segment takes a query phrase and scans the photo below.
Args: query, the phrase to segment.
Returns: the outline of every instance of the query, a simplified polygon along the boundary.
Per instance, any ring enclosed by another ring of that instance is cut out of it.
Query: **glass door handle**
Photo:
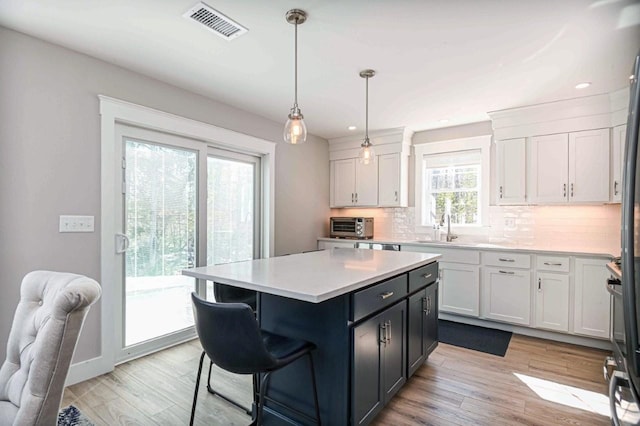
[[[127,235],[122,233],[117,233],[116,232],[115,237],[116,254],[121,254],[127,251],[130,245],[130,241]]]

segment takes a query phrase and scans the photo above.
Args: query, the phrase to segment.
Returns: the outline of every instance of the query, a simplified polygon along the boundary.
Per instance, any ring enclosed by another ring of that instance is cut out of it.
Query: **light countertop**
[[[262,259],[194,268],[183,270],[181,274],[243,288],[314,303],[318,303],[353,291],[430,263],[440,258],[440,254],[352,249],[333,249]]]
[[[612,258],[614,255],[598,249],[594,249],[586,247],[564,247],[556,245],[548,247],[520,246],[501,244],[462,242],[455,241],[451,242],[442,242],[427,240],[403,240],[385,239],[381,238],[365,240],[336,238],[320,237],[319,241],[339,242],[354,243],[359,242],[389,244],[398,244],[402,246],[433,247],[435,252],[439,249],[444,249],[448,248],[455,249],[480,250],[487,251],[514,251],[526,253],[537,253],[554,254],[568,256],[592,256]]]

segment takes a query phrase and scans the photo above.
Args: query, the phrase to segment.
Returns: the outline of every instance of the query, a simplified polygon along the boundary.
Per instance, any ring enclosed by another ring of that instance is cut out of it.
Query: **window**
[[[446,218],[449,214],[452,225],[471,227],[486,224],[486,212],[488,207],[489,177],[489,158],[490,136],[472,138],[415,145],[416,161],[416,207],[417,231],[425,231],[435,224],[446,223]]]
[[[480,150],[426,155],[423,162],[424,168],[424,180],[423,215],[421,223],[425,224],[442,223],[447,215],[450,215],[452,224],[463,224],[480,225],[479,201],[481,172],[481,159]]]

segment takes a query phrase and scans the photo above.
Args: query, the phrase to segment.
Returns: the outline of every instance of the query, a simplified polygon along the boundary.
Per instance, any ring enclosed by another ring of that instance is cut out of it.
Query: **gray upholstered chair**
[[[72,357],[84,319],[90,307],[101,295],[101,287],[96,281],[80,275],[46,271],[34,271],[24,277],[21,287],[21,297],[15,313],[7,345],[7,357],[0,369],[0,425],[18,425],[23,426],[35,425],[52,426],[56,424],[66,378]]]

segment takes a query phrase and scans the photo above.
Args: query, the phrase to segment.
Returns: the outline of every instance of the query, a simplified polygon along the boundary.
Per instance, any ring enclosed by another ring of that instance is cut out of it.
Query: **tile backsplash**
[[[455,230],[460,242],[488,243],[525,248],[532,248],[546,250],[564,250],[600,253],[620,254],[620,234],[621,208],[619,203],[605,205],[561,206],[490,206],[489,211],[489,225],[476,232],[466,234],[460,227]],[[415,207],[402,208],[340,209],[331,209],[331,216],[359,216],[374,217],[374,238],[379,239],[408,240],[430,239],[431,235],[415,233]]]

